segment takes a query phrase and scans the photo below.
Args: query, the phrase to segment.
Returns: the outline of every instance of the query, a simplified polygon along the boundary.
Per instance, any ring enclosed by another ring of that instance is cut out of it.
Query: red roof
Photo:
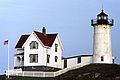
[[[29,36],[30,35],[22,35],[17,44],[15,47],[16,48],[22,48],[22,46],[25,42]]]
[[[44,35],[44,34],[40,32],[34,31],[34,32],[44,45],[47,46],[51,47],[57,35],[58,34],[48,34]],[[22,46],[25,42],[29,36],[30,35],[22,35],[15,48],[22,48]]]

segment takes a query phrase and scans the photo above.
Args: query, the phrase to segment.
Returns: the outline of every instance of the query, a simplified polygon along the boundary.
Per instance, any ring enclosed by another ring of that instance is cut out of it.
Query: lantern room
[[[101,13],[97,15],[97,19],[100,20],[107,20],[108,19],[108,15],[103,12],[103,9]]]
[[[99,25],[109,25],[113,26],[113,21],[114,23],[113,19],[108,19],[108,15],[105,13],[104,12],[102,9],[101,14],[100,12],[97,16],[97,19],[93,19],[91,20],[91,24],[92,26]]]

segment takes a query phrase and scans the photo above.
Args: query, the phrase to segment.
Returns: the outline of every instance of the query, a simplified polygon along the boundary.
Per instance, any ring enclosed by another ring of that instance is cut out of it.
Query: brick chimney
[[[44,26],[42,29],[42,32],[45,36],[46,34],[46,28]]]

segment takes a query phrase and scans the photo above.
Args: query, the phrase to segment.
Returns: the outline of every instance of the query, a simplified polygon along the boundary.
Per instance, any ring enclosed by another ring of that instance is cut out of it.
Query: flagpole
[[[10,41],[8,39],[8,76],[7,76],[9,79],[9,43]]]

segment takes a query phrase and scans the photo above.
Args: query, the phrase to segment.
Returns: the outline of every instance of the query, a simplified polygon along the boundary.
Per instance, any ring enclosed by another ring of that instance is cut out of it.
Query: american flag
[[[5,40],[4,43],[4,45],[8,45],[8,40]]]

